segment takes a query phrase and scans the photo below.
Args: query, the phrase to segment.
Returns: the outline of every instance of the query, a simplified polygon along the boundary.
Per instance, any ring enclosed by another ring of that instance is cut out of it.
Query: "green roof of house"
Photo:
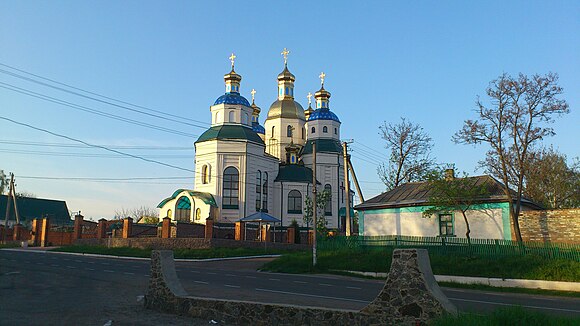
[[[307,141],[301,151],[300,155],[308,154],[312,154],[312,143],[315,142],[316,144],[316,149],[318,153],[324,152],[327,153],[342,153],[342,146],[339,140],[322,138],[318,139]]]
[[[203,133],[198,139],[196,143],[213,140],[244,140],[261,144],[265,144],[264,143],[260,136],[249,127],[238,125],[218,125],[210,128]]]
[[[28,222],[36,218],[49,218],[50,223],[53,225],[68,225],[73,223],[70,217],[68,209],[65,201],[26,197],[17,197],[17,201],[20,223]],[[5,219],[8,195],[0,195],[0,213],[1,219]],[[14,206],[11,204],[9,220],[16,220],[15,215]]]
[[[193,197],[198,198],[204,202],[206,204],[208,204],[212,206],[217,207],[217,205],[214,198],[212,194],[204,192],[200,192],[192,190],[184,189],[178,189],[169,197],[165,199],[161,202],[158,204],[157,208],[161,208],[162,207],[169,201],[176,198],[179,194],[185,191],[187,191],[190,196]]]
[[[313,177],[312,170],[309,168],[302,165],[296,164],[284,164],[280,165],[278,174],[274,182],[279,182],[283,181],[305,183],[312,183]],[[321,184],[318,182],[317,180],[317,184]]]

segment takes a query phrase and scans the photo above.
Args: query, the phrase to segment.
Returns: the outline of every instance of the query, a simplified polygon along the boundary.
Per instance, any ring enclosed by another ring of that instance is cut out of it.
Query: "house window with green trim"
[[[301,193],[297,190],[293,190],[289,192],[288,197],[288,213],[291,214],[302,214],[302,198]]]
[[[453,218],[452,214],[439,214],[439,226],[440,236],[454,236]]]
[[[227,209],[238,209],[239,207],[238,201],[239,197],[239,174],[238,170],[234,167],[229,166],[224,170],[223,179],[223,189],[222,208]]]

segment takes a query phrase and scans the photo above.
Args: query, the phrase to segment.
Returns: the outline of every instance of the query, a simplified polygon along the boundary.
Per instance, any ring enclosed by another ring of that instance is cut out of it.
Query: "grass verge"
[[[506,325],[516,325],[537,326],[556,325],[563,326],[574,325],[576,326],[580,324],[580,318],[556,316],[534,311],[526,310],[520,307],[510,307],[508,308],[501,308],[496,310],[489,314],[481,315],[470,313],[462,313],[457,316],[451,316],[449,315],[438,318],[429,323],[430,326],[468,326],[475,325],[479,326]]]
[[[217,248],[213,249],[174,249],[174,258],[204,259],[215,258],[254,256],[288,253],[288,251],[266,249],[232,248]],[[52,249],[52,251],[95,254],[132,257],[151,257],[151,249],[145,249],[126,247],[118,247],[110,248],[102,246],[71,245]]]
[[[495,292],[515,293],[530,294],[553,296],[562,296],[567,297],[580,298],[580,292],[559,291],[555,290],[531,289],[526,288],[508,287],[496,287],[480,284],[465,284],[453,282],[438,282],[439,286],[453,288],[459,288]]]
[[[430,254],[431,265],[434,273],[440,275],[446,275],[501,278],[580,282],[580,262],[563,259],[551,259],[538,256],[520,256],[495,258],[481,257],[449,256]],[[391,264],[392,248],[382,248],[380,249],[344,249],[333,251],[319,251],[317,268],[312,268],[312,256],[310,252],[300,252],[285,254],[281,257],[264,265],[263,270],[275,272],[298,273],[329,273],[333,270],[343,270],[381,272],[387,272]]]

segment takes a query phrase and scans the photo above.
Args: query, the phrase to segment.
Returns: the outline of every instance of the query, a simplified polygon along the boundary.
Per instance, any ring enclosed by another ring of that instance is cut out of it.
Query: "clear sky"
[[[385,190],[376,173],[377,164],[387,158],[378,130],[383,121],[397,122],[402,116],[424,127],[434,140],[433,153],[439,163],[455,163],[457,168],[473,175],[484,173],[475,169],[486,148],[452,144],[450,139],[466,119],[474,117],[476,95],[483,95],[489,82],[504,72],[511,74],[558,73],[572,112],[554,123],[557,136],[544,140],[570,157],[579,156],[580,96],[580,2],[576,1],[250,1],[25,1],[0,0],[0,116],[94,144],[98,144],[186,169],[181,170],[112,153],[101,149],[77,147],[77,143],[0,119],[0,169],[16,174],[18,191],[32,192],[39,197],[66,200],[70,211],[81,211],[89,218],[112,217],[116,209],[156,205],[178,188],[192,188],[193,143],[210,123],[209,106],[224,92],[223,75],[229,71],[229,54],[236,52],[236,71],[243,76],[241,94],[250,99],[250,89],[256,88],[256,102],[262,109],[260,120],[263,125],[268,107],[276,98],[276,75],[283,69],[282,48],[290,49],[288,68],[296,75],[295,98],[307,107],[306,93],[318,90],[320,71],[326,72],[325,88],[332,93],[331,108],[342,120],[342,138],[353,139],[353,163],[367,199]],[[75,92],[91,97],[97,97],[25,73],[29,73],[131,104],[125,104],[100,97],[98,101],[70,93]],[[150,126],[146,127],[87,112],[96,110]],[[104,178],[156,178],[160,179],[100,180]],[[160,117],[145,115],[125,108],[137,109]],[[72,177],[100,179],[96,180],[64,180]],[[33,179],[28,177],[52,177],[57,179]]]

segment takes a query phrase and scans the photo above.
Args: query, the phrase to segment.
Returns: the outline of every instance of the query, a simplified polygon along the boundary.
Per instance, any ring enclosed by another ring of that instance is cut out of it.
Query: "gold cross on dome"
[[[311,104],[311,100],[312,94],[309,92],[307,96],[308,100],[308,104],[310,105]]]
[[[235,60],[236,57],[234,53],[233,52],[229,58],[231,62],[232,68],[232,69],[234,68],[234,64]]]
[[[284,63],[287,64],[288,53],[289,55],[290,51],[286,49],[285,47],[281,53],[282,54],[284,59]]]
[[[326,75],[324,72],[320,72],[322,73],[319,75],[320,80],[321,78],[321,82],[322,86],[324,84],[324,80]]]
[[[252,98],[252,102],[254,102],[255,95],[256,93],[255,89],[252,89],[251,93],[250,91]]]

